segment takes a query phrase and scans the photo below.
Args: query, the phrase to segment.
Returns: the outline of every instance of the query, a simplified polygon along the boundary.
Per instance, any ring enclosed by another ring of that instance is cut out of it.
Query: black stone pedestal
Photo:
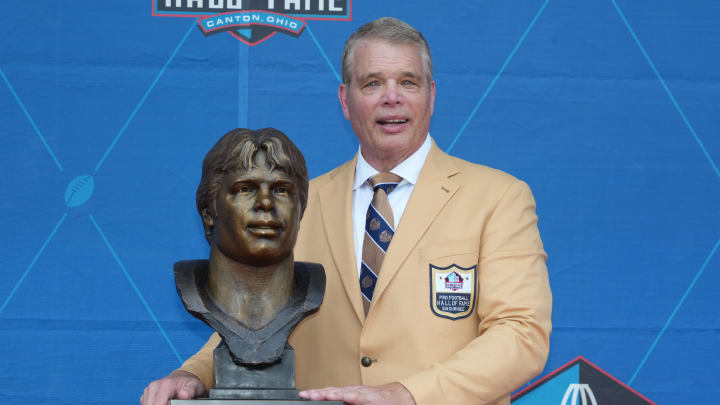
[[[282,356],[277,362],[253,366],[237,364],[233,361],[228,348],[223,342],[214,350],[215,378],[215,387],[208,392],[210,399],[274,400],[300,400],[294,381],[295,352],[290,346],[286,345]]]

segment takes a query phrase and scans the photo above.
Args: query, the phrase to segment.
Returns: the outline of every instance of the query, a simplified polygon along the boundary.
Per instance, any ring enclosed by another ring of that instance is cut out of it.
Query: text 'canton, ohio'
[[[216,17],[212,17],[203,21],[203,25],[207,30],[217,29],[229,25],[257,23],[271,25],[278,27],[285,27],[295,32],[299,32],[299,25],[297,20],[293,20],[288,17],[284,18],[280,15],[275,15],[267,13],[251,13],[253,14],[237,15],[228,14]]]

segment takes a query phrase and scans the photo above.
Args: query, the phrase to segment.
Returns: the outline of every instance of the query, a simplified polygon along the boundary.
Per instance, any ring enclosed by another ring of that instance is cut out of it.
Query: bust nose
[[[257,211],[262,211],[271,212],[274,208],[271,193],[269,187],[263,184],[258,190],[254,208]]]

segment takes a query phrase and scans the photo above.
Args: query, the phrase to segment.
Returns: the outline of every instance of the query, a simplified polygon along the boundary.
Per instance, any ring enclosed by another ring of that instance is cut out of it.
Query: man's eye
[[[412,81],[408,80],[403,80],[401,83],[401,85],[407,87],[416,86],[416,83]]]
[[[370,88],[376,87],[380,85],[379,84],[377,81],[371,81],[365,85],[365,87]]]

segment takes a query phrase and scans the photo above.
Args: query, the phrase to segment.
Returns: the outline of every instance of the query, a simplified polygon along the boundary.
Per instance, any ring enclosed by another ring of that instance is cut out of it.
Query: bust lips
[[[272,238],[276,237],[284,231],[284,228],[280,222],[274,221],[253,221],[249,223],[246,228],[248,232],[257,237]]]

